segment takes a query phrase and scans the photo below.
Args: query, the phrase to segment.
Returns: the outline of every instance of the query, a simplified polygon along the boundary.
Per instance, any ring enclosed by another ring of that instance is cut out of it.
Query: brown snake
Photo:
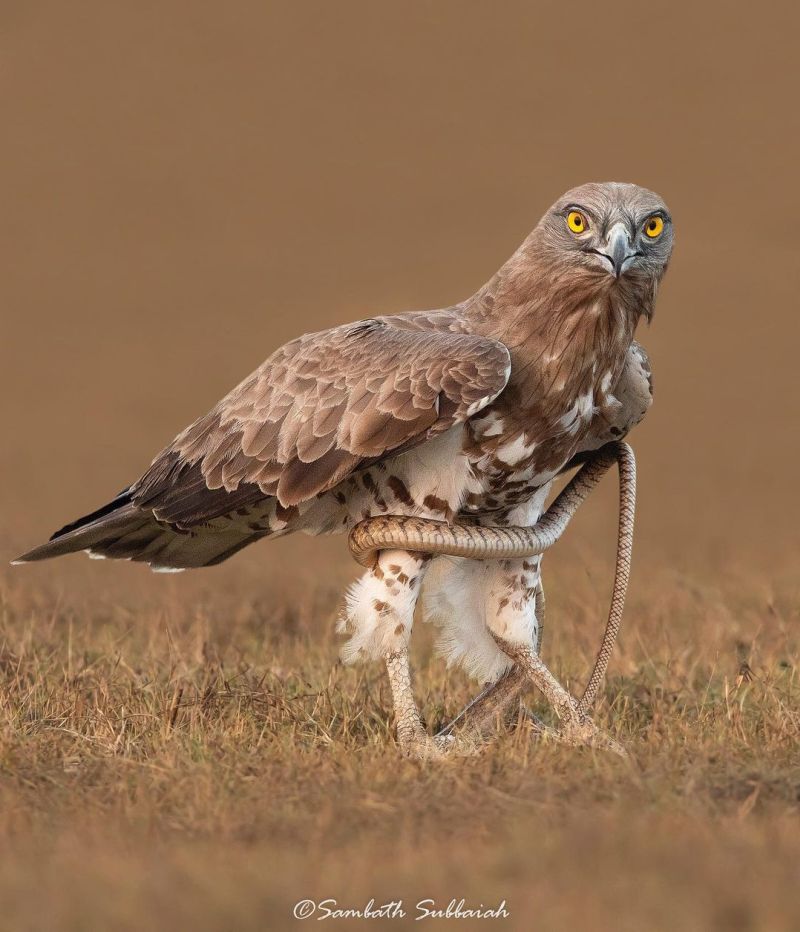
[[[614,462],[618,463],[620,500],[616,564],[611,604],[600,649],[587,685],[576,709],[584,714],[592,705],[605,674],[621,622],[631,565],[636,487],[636,462],[631,446],[621,441],[612,441],[593,453],[540,518],[533,527],[489,527],[447,523],[425,518],[391,515],[369,518],[355,525],[349,535],[349,545],[353,558],[365,567],[374,567],[379,550],[397,549],[434,555],[445,555],[485,560],[519,558],[539,555],[556,543],[579,507]]]

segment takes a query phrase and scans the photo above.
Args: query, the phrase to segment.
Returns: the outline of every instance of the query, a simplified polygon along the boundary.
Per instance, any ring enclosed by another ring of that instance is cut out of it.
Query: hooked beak
[[[630,265],[634,258],[640,254],[631,247],[628,231],[624,223],[618,222],[612,226],[607,235],[603,250],[592,250],[610,263],[610,270],[615,278],[619,278],[626,269],[626,264]]]

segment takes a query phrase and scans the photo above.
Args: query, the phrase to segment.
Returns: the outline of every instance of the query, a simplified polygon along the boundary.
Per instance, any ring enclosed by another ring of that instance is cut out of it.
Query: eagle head
[[[588,183],[568,191],[545,213],[534,234],[538,246],[566,272],[577,273],[602,280],[611,288],[635,284],[655,287],[665,273],[673,245],[672,219],[664,201],[654,192],[633,184],[623,183]]]

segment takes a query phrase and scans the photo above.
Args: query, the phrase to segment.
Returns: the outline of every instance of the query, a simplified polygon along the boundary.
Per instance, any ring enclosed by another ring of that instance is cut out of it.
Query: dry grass
[[[310,590],[291,582],[277,601],[251,604],[247,562],[237,585],[220,591],[177,580],[138,598],[134,587],[87,595],[85,606],[59,604],[56,587],[9,575],[4,588],[0,672],[0,926],[10,928],[282,928],[292,924],[291,907],[300,898],[336,897],[346,907],[403,898],[408,908],[424,897],[494,904],[505,898],[514,928],[665,929],[795,929],[799,927],[800,808],[797,597],[791,581],[759,595],[738,580],[709,591],[680,579],[653,579],[637,587],[598,717],[633,750],[632,766],[602,755],[537,744],[522,723],[480,758],[427,767],[399,759],[391,736],[387,688],[378,668],[344,669],[338,664],[332,627],[339,577]],[[595,574],[559,573],[552,582],[546,654],[565,678],[577,683],[595,646],[600,608]],[[429,658],[428,634],[420,628],[417,692],[431,726],[458,710],[474,687]]]

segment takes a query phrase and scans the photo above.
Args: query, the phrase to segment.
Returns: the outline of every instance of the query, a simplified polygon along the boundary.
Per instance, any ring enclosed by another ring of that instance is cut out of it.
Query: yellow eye
[[[585,216],[579,211],[573,210],[569,212],[567,219],[567,224],[572,232],[578,234],[585,232],[588,228],[588,222]]]
[[[664,222],[662,218],[656,215],[651,217],[645,222],[644,231],[649,238],[657,238],[662,233],[664,226]]]

